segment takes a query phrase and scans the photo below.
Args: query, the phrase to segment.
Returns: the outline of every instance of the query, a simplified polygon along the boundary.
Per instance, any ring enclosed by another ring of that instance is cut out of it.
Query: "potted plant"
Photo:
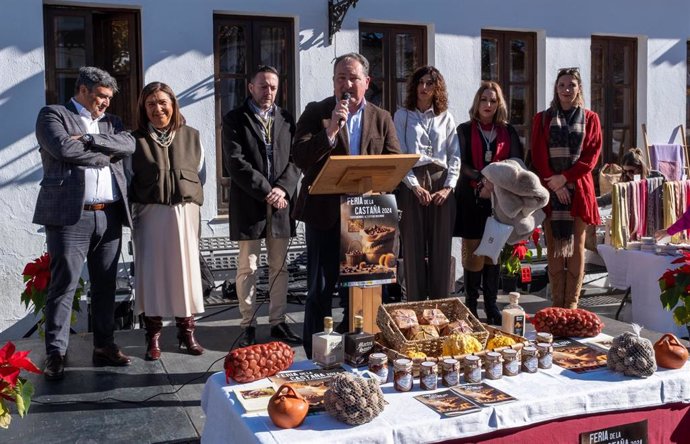
[[[529,240],[523,240],[512,245],[506,244],[503,249],[500,256],[501,271],[502,289],[506,292],[515,291],[519,282],[523,282],[522,275],[523,261],[532,262],[532,252],[529,246]],[[536,227],[531,236],[531,239],[537,252],[537,259],[542,258],[542,248],[539,241],[541,230]]]
[[[683,256],[674,260],[671,264],[678,264],[679,266],[673,269],[667,269],[658,280],[661,291],[660,298],[663,307],[667,310],[673,312],[673,319],[676,324],[680,326],[686,326],[690,336],[690,252],[683,250]]]
[[[37,327],[41,336],[44,334],[43,326],[46,320],[45,311],[47,291],[50,280],[50,258],[47,252],[33,261],[28,263],[23,270],[23,278],[25,285],[25,289],[21,294],[21,300],[28,309],[30,305],[33,305],[35,315],[41,314],[41,319],[37,322]],[[73,299],[71,323],[76,324],[77,314],[80,310],[79,302],[84,292],[85,285],[84,281],[81,277]]]
[[[10,403],[15,403],[18,414],[22,417],[27,413],[30,405],[31,397],[34,391],[33,385],[26,379],[19,376],[21,371],[24,370],[40,374],[41,372],[28,357],[29,351],[15,351],[15,345],[11,342],[7,342],[0,351],[0,428],[8,428],[11,421]]]

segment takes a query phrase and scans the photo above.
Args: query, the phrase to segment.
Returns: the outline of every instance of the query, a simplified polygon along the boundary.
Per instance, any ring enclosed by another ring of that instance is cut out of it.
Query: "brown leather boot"
[[[144,316],[144,324],[146,331],[145,338],[146,336],[147,349],[145,359],[154,361],[160,359],[161,351],[159,342],[162,326],[162,317],[154,317]]]
[[[567,273],[566,277],[566,281],[564,295],[564,308],[576,309],[578,306],[579,299],[582,289],[583,275],[578,276]]]
[[[551,286],[551,290],[552,306],[557,307],[565,307],[566,277],[566,271],[562,270],[555,272],[549,269],[548,272],[549,282]]]
[[[184,318],[178,317],[175,318],[178,331],[177,337],[179,342],[179,347],[181,350],[183,343],[186,348],[188,353],[192,355],[199,355],[203,354],[204,350],[194,337],[195,323],[194,316]]]

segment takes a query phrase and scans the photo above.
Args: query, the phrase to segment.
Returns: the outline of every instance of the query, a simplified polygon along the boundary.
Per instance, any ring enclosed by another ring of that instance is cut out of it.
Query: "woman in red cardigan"
[[[592,172],[600,155],[602,144],[600,121],[597,113],[584,108],[581,77],[578,68],[568,68],[559,70],[554,88],[554,96],[549,109],[539,113],[533,118],[532,133],[532,166],[550,192],[549,205],[545,208],[547,216],[543,224],[547,246],[548,271],[553,303],[556,307],[577,308],[584,273],[585,231],[587,225],[599,224],[600,220],[593,182]]]

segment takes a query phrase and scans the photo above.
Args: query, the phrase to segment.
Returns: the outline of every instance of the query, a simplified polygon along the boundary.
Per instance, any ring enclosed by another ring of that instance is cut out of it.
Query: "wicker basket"
[[[419,369],[421,362],[428,361],[439,363],[445,359],[452,358],[462,361],[467,355],[441,356],[434,357],[430,356],[423,358],[410,358],[404,354],[392,348],[380,332],[375,334],[375,351],[385,353],[388,357],[390,367],[395,359],[405,358],[413,360],[413,373],[415,377],[419,375]],[[488,340],[492,338],[497,334],[510,337],[516,341],[513,345],[494,349],[494,351],[500,351],[506,348],[511,348],[519,351],[530,342],[524,337],[508,333],[488,325],[482,324],[487,330],[489,335]],[[484,356],[489,350],[486,349],[472,354],[479,356],[484,363]]]
[[[414,310],[418,318],[422,317],[423,310],[436,308],[441,310],[451,322],[465,319],[473,329],[472,335],[485,347],[488,339],[489,333],[480,321],[476,319],[465,305],[457,298],[442,299],[381,305],[378,310],[377,317],[377,324],[388,344],[394,349],[406,355],[411,351],[424,352],[428,357],[442,356],[444,337],[421,340],[408,340],[403,334],[390,316],[390,312],[396,309],[409,309]]]

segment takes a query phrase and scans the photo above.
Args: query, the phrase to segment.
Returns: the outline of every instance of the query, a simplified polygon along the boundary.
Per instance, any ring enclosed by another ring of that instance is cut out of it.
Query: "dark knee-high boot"
[[[145,338],[146,336],[147,349],[145,357],[146,360],[157,360],[160,358],[161,352],[159,341],[162,327],[162,317],[151,317],[143,315],[144,324],[146,331]]]
[[[487,265],[484,266],[483,273],[483,283],[484,307],[487,318],[487,323],[493,325],[501,325],[502,321],[502,315],[497,305],[497,298],[499,282],[500,265]]]
[[[477,303],[479,295],[479,291],[481,284],[482,272],[475,272],[464,270],[464,282],[465,304],[474,316],[478,318],[477,309]]]
[[[183,344],[186,348],[188,353],[192,355],[201,355],[204,351],[204,350],[194,337],[195,323],[194,316],[182,318],[178,317],[175,318],[178,331],[177,337],[179,342],[179,346],[181,349]]]

